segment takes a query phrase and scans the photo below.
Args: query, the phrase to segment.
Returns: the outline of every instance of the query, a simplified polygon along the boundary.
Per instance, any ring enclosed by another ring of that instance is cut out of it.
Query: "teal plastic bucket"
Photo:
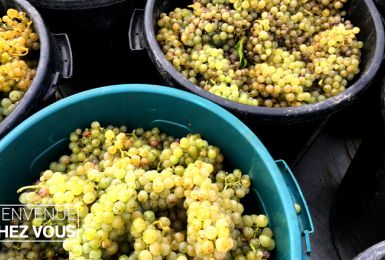
[[[252,192],[256,200],[251,207],[255,210],[258,208],[270,218],[270,225],[274,232],[276,243],[274,258],[287,260],[304,259],[310,257],[310,245],[309,234],[313,232],[313,227],[307,206],[299,187],[287,165],[282,161],[274,161],[257,137],[237,118],[214,103],[189,93],[175,89],[151,85],[119,85],[89,90],[64,99],[40,111],[21,124],[0,141],[0,171],[2,175],[0,204],[17,203],[16,189],[36,181],[41,171],[48,168],[51,161],[57,160],[59,156],[68,151],[68,135],[76,128],[89,126],[92,121],[97,120],[104,124],[125,125],[130,128],[141,127],[147,128],[158,127],[169,134],[179,137],[191,132],[198,132],[212,144],[220,147],[225,157],[226,164],[232,168],[239,168],[245,173],[249,174],[252,180]],[[294,206],[295,201],[302,207],[301,213],[297,215]]]

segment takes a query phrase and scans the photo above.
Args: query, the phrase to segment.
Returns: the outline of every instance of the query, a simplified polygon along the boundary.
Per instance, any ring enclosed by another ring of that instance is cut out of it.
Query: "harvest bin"
[[[384,49],[384,30],[380,15],[372,0],[352,0],[344,6],[347,11],[347,18],[351,20],[354,25],[360,27],[361,31],[358,38],[365,43],[362,52],[362,60],[360,65],[361,71],[350,84],[346,91],[336,96],[314,104],[300,107],[278,108],[270,108],[245,105],[222,98],[202,89],[188,80],[179,72],[174,67],[165,57],[156,39],[157,21],[163,12],[169,12],[177,7],[184,7],[193,2],[187,0],[183,1],[167,0],[148,0],[145,8],[143,29],[144,33],[140,33],[141,30],[137,29],[134,35],[131,30],[129,34],[131,45],[131,49],[138,50],[146,48],[151,58],[159,72],[166,82],[172,86],[186,89],[218,104],[233,112],[240,117],[255,123],[275,123],[279,125],[298,123],[302,123],[321,119],[339,110],[352,104],[369,86],[377,72],[383,59]],[[136,28],[142,26],[137,20],[144,15],[138,11],[132,21],[132,22],[140,25],[131,25],[131,28]]]
[[[30,20],[32,20],[34,29],[39,36],[40,46],[39,62],[36,75],[24,96],[13,112],[0,123],[0,138],[7,134],[13,128],[24,119],[40,107],[43,100],[50,99],[55,92],[55,88],[61,79],[66,79],[72,77],[72,54],[70,44],[66,34],[51,34],[48,30],[45,24],[37,10],[25,0],[0,0],[0,12],[4,14],[8,8],[13,8],[25,12]]]
[[[252,193],[256,199],[251,208],[266,213],[270,220],[270,225],[275,234],[276,246],[274,257],[282,260],[307,259],[310,255],[310,235],[313,231],[313,226],[305,200],[290,170],[283,161],[274,161],[257,137],[242,123],[231,114],[211,102],[192,94],[166,87],[139,84],[137,85],[119,85],[95,89],[77,94],[62,100],[37,113],[24,122],[0,142],[0,171],[2,175],[0,204],[17,202],[16,190],[20,187],[31,183],[37,179],[40,172],[48,167],[49,163],[68,151],[68,135],[76,128],[89,126],[92,121],[97,120],[104,124],[125,125],[130,128],[141,127],[147,128],[158,127],[169,134],[179,137],[191,132],[198,132],[212,144],[220,147],[229,166],[239,168],[245,173],[249,174],[252,180]],[[297,215],[294,206],[295,202],[301,205],[302,211]]]

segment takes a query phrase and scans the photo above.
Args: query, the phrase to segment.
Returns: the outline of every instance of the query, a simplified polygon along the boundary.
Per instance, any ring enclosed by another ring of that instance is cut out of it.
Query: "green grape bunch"
[[[343,7],[347,0],[319,0],[315,1],[299,0],[195,0],[192,4],[183,8],[179,7],[168,13],[162,13],[159,17],[156,38],[162,49],[167,60],[186,78],[206,91],[234,102],[253,106],[276,107],[294,107],[317,103],[342,93],[360,71],[362,42],[358,40],[360,29],[345,18],[346,14]]]
[[[137,259],[141,260],[156,259],[268,259],[275,247],[273,232],[268,226],[269,222],[267,216],[260,214],[246,215],[243,200],[250,193],[251,179],[238,169],[228,172],[224,168],[224,157],[219,147],[213,146],[199,134],[189,134],[181,138],[176,138],[163,133],[157,127],[147,131],[140,127],[129,132],[126,126],[117,127],[111,126],[103,127],[96,121],[88,128],[74,130],[69,136],[69,144],[70,154],[62,155],[59,160],[50,164],[48,169],[42,172],[38,181],[34,184],[19,188],[19,201],[32,211],[49,205],[56,211],[54,220],[47,220],[42,216],[28,220],[29,227],[41,227],[55,223],[62,227],[78,224],[73,220],[60,220],[76,209],[79,225],[75,236],[67,237],[63,242],[47,243],[34,243],[30,242],[16,243],[3,242],[0,254],[0,259],[59,259],[63,258],[76,260],[93,259]]]

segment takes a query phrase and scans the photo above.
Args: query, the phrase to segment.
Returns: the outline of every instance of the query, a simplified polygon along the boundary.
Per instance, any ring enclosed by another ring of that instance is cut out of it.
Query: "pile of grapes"
[[[237,169],[227,173],[223,168],[224,158],[219,148],[211,145],[198,134],[190,134],[180,139],[162,133],[156,128],[149,131],[139,128],[128,133],[125,125],[119,128],[111,126],[102,128],[98,122],[92,122],[91,127],[84,130],[76,129],[69,137],[71,154],[62,156],[58,161],[50,164],[50,169],[43,172],[36,184],[20,188],[20,202],[33,210],[53,204],[57,215],[57,222],[61,225],[77,225],[72,221],[59,221],[62,216],[75,208],[80,218],[80,226],[76,237],[68,238],[60,245],[37,245],[26,242],[21,243],[9,242],[3,243],[0,259],[45,259],[57,259],[61,257],[78,260],[93,259],[137,259],[141,260],[162,259],[234,259],[241,260],[268,259],[275,246],[272,230],[268,226],[268,218],[262,214],[246,214],[242,200],[250,191],[251,179]],[[56,216],[52,222],[38,217],[26,223],[32,226],[53,225],[56,221]]]
[[[360,29],[344,18],[346,11],[341,10],[346,0],[194,0],[194,3],[186,8],[177,8],[169,13],[162,13],[157,23],[158,29],[156,37],[168,61],[191,82],[212,93],[235,102],[254,106],[277,107],[290,107],[316,103],[337,95],[345,90],[348,84],[359,71],[362,43],[356,37]]]
[[[36,74],[37,60],[30,61],[30,52],[39,50],[40,46],[38,35],[32,28],[32,21],[28,18],[24,12],[20,12],[14,9],[8,9],[6,15],[0,18],[0,122],[12,112],[27,90]]]
[[[35,260],[46,259],[50,260],[57,259],[65,259],[60,257],[54,257],[60,254],[65,256],[65,251],[63,248],[61,243],[54,242],[46,243],[47,242],[41,243],[33,242],[32,239],[34,235],[32,228],[32,224],[30,220],[25,215],[33,214],[32,210],[26,209],[26,214],[21,214],[21,217],[24,219],[11,221],[10,224],[20,226],[29,226],[28,233],[29,238],[23,238],[23,242],[15,242],[22,239],[15,239],[11,241],[2,242],[1,244],[2,248],[0,254],[0,260]]]

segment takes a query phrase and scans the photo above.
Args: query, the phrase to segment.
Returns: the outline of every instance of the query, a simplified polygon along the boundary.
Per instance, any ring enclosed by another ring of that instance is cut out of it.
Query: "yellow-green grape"
[[[12,240],[12,242],[6,240],[2,243],[2,247],[0,251],[0,259],[4,260],[11,259],[19,260],[28,259],[36,259],[51,258],[58,253],[63,252],[62,245],[59,247],[53,243],[48,244],[34,242],[33,233],[32,229],[29,229],[25,235],[29,234],[29,238],[17,238]],[[21,223],[18,223],[28,226],[32,224],[29,219],[24,216]],[[62,255],[65,256],[65,254]]]
[[[6,15],[1,18],[2,20],[3,27],[0,33],[0,98],[1,102],[0,111],[0,122],[7,116],[12,113],[18,103],[23,97],[28,88],[31,84],[33,79],[36,74],[37,61],[29,61],[27,54],[40,48],[39,40],[37,33],[33,31],[32,21],[28,18],[24,12],[20,12],[14,9],[8,9]]]
[[[51,163],[48,169],[42,172],[37,184],[20,188],[20,202],[28,206],[30,211],[42,208],[46,205],[53,205],[55,212],[55,221],[44,218],[34,218],[29,225],[40,226],[52,223],[62,226],[78,226],[77,220],[65,220],[70,211],[75,211],[79,219],[79,226],[74,237],[68,237],[54,248],[44,249],[45,255],[73,259],[177,259],[200,258],[227,259],[231,254],[232,258],[261,256],[267,258],[275,246],[272,230],[268,226],[268,218],[264,215],[245,215],[242,200],[250,192],[251,180],[238,169],[228,172],[223,171],[224,156],[219,148],[212,145],[199,134],[190,134],[177,139],[162,132],[156,128],[147,131],[139,127],[129,132],[127,127],[102,126],[96,120],[87,128],[74,130],[69,136],[69,154],[63,155],[56,161]],[[24,249],[27,245],[20,246],[5,242],[2,256],[6,258],[13,254],[26,253]],[[39,250],[31,249],[23,259],[44,259]],[[14,92],[11,99],[18,99],[18,94]],[[214,51],[218,56],[221,52]]]
[[[295,203],[294,205],[295,207],[296,212],[298,215],[301,211],[301,208],[299,204]]]
[[[359,73],[361,50],[363,43],[356,38],[361,30],[345,18],[346,12],[342,8],[346,1],[334,0],[321,1],[257,0],[199,0],[185,9],[177,8],[168,13],[162,13],[158,21],[157,39],[167,59],[182,75],[201,88],[223,98],[246,105],[270,107],[293,107],[317,103],[341,93],[348,87],[348,83]],[[176,161],[176,157],[172,157],[171,161]]]

